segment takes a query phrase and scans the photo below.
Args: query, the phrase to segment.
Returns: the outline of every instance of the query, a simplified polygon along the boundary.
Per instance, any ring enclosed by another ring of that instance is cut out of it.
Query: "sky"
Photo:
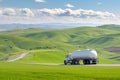
[[[120,24],[120,4],[119,6],[120,0],[0,0],[0,24],[6,24],[17,23],[32,24],[49,23],[73,23],[90,24]]]

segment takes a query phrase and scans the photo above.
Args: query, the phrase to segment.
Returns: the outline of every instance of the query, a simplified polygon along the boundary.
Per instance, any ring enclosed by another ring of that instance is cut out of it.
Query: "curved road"
[[[23,53],[21,54],[17,57],[13,59],[9,60],[6,61],[8,62],[13,62],[21,59],[25,57],[28,53]]]

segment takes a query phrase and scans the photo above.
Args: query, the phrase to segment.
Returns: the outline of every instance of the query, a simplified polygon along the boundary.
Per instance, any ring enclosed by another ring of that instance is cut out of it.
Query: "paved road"
[[[68,66],[120,66],[120,64],[103,64],[91,65],[85,65],[81,64],[83,65],[65,65]],[[26,63],[29,64],[35,64],[48,65],[63,65],[65,64],[61,64],[49,63]]]
[[[120,66],[120,64],[98,64],[96,65],[84,65],[87,66]]]

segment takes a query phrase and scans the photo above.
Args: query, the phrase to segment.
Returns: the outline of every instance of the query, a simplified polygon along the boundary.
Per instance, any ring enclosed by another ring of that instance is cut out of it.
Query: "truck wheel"
[[[71,64],[72,65],[73,65],[72,61]]]
[[[92,59],[92,64],[97,64],[97,59],[93,60]]]
[[[87,63],[87,61],[85,60],[83,60],[83,64],[86,65]]]
[[[73,59],[73,65],[77,64],[76,63],[75,59],[74,61]]]
[[[77,65],[80,65],[79,60],[76,61]]]
[[[64,65],[67,65],[67,63],[65,59],[64,61]]]
[[[74,60],[72,60],[71,65],[75,65],[76,63],[76,61]]]
[[[87,64],[89,65],[90,64],[90,60],[87,60]]]
[[[84,60],[83,61],[84,66],[85,65],[90,64],[90,60],[88,59]]]

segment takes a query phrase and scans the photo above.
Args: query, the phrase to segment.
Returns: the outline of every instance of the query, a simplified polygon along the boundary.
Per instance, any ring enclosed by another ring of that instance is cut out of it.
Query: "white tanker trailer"
[[[64,63],[66,66],[69,62],[71,65],[81,64],[79,63],[81,59],[82,61],[83,59],[83,64],[87,65],[88,64],[97,64],[98,63],[98,59],[97,52],[94,50],[84,50],[80,51],[82,50],[78,50],[76,51],[75,51],[67,55],[65,61],[64,59]]]

